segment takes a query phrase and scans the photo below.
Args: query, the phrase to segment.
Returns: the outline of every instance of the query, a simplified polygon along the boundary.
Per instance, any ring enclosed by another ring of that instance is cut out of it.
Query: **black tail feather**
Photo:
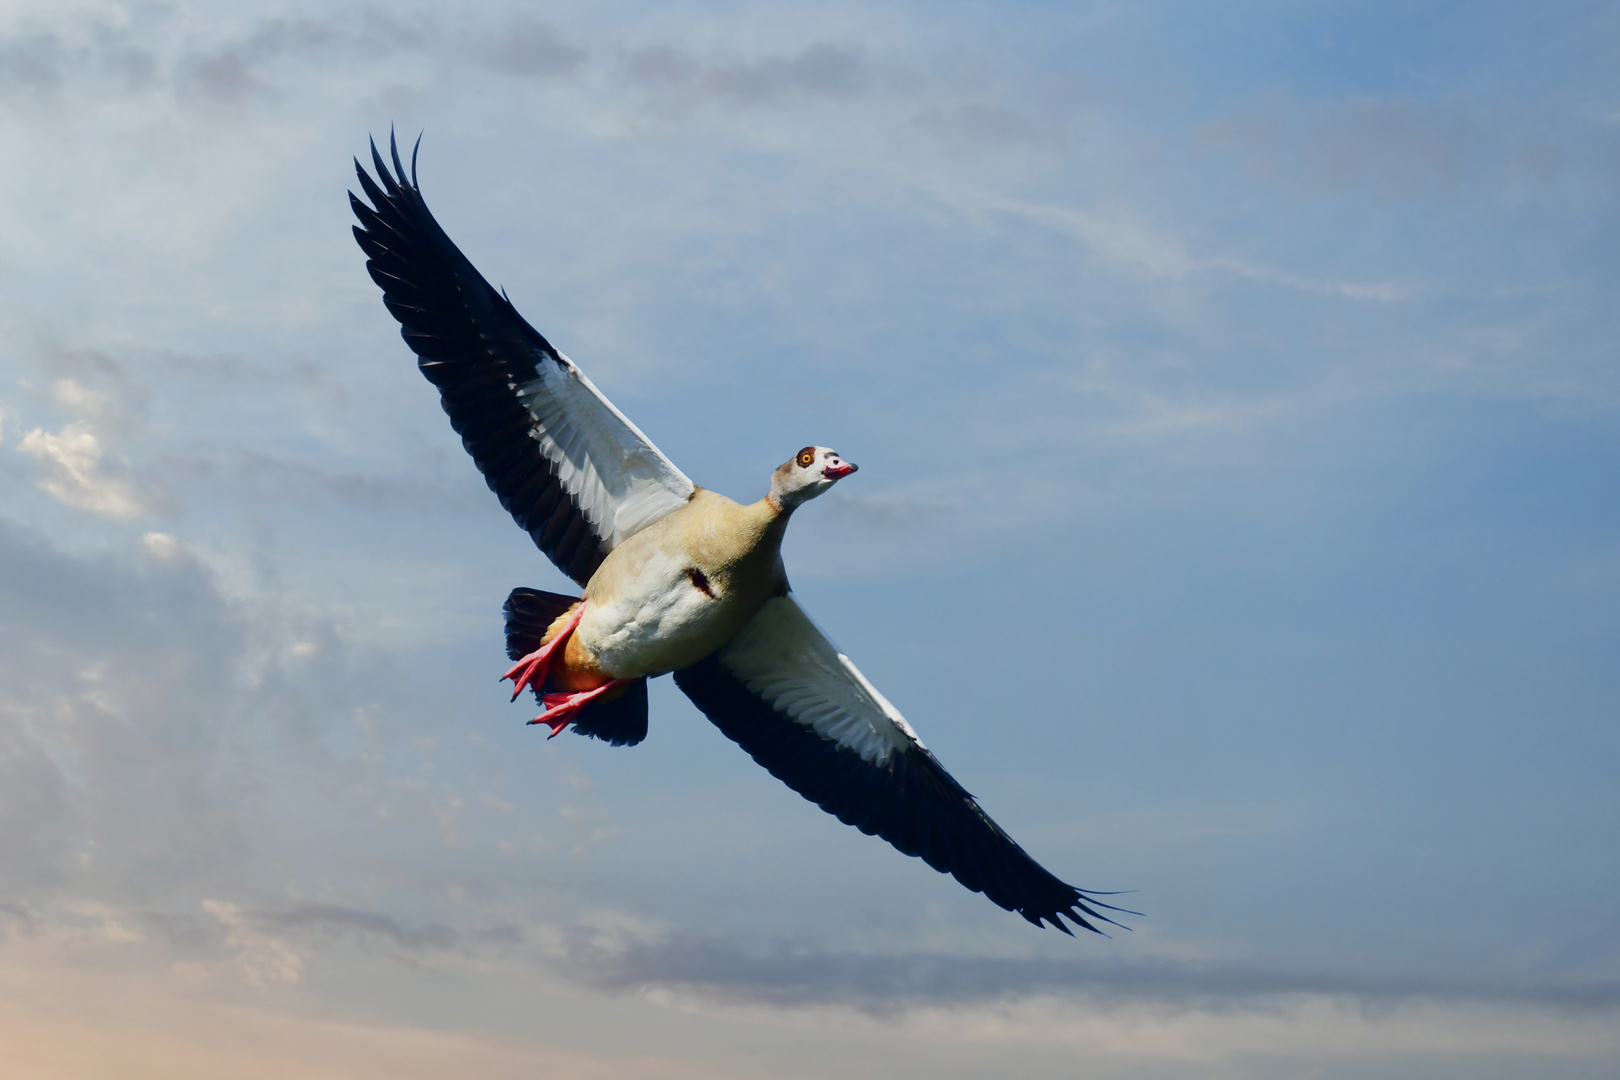
[[[648,729],[648,695],[646,679],[642,678],[631,684],[624,693],[608,701],[595,701],[583,708],[573,726],[576,733],[602,740],[614,746],[636,745],[646,737]],[[507,654],[510,659],[517,660],[540,647],[545,632],[557,618],[567,613],[581,598],[520,587],[511,592],[504,606]],[[535,695],[539,697],[541,688],[535,687]]]
[[[506,646],[509,659],[516,660],[539,648],[545,632],[556,619],[567,612],[580,598],[520,587],[512,590],[503,608],[505,616]]]
[[[623,694],[609,701],[594,701],[585,707],[574,724],[575,733],[605,741],[614,746],[632,746],[638,744],[646,737],[648,730],[648,699],[647,678],[640,678],[631,683]]]

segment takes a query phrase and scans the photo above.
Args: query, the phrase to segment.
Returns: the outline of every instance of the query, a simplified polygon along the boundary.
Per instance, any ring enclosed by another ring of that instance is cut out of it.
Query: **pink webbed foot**
[[[513,679],[514,685],[511,700],[515,701],[524,688],[531,686],[538,688],[545,680],[551,660],[557,651],[563,646],[578,624],[584,612],[586,602],[582,600],[574,609],[566,625],[548,642],[520,659],[502,676],[500,680]]]
[[[608,691],[632,681],[615,679],[599,687],[587,691],[566,693],[548,693],[543,695],[542,699],[547,711],[527,723],[531,724],[546,724],[552,729],[548,738],[554,738],[591,701]]]

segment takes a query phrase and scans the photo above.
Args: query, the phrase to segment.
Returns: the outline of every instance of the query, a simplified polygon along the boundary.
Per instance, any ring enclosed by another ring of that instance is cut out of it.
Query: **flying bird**
[[[414,150],[408,178],[391,138],[392,171],[371,144],[375,180],[356,159],[358,182],[370,204],[349,193],[368,270],[474,462],[503,506],[560,570],[583,588],[578,598],[518,587],[504,608],[513,697],[530,688],[545,709],[534,721],[557,734],[567,727],[617,746],[638,744],[647,734],[647,679],[668,673],[708,719],[777,778],[845,823],[882,838],[1038,926],[1048,923],[1072,935],[1064,920],[1094,932],[1119,909],[1057,878],[1027,855],[944,769],[904,718],[812,622],[792,595],[779,551],[785,530],[795,510],[857,471],[832,448],[809,444],[771,473],[768,494],[747,506],[695,485],[471,265],[430,214],[417,183]]]

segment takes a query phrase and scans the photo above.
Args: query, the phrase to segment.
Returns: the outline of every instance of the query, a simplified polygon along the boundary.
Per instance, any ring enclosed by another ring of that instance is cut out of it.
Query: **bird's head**
[[[790,460],[777,468],[773,474],[769,498],[783,510],[788,511],[828,490],[840,479],[857,471],[857,466],[843,460],[837,452],[827,447],[806,446]]]

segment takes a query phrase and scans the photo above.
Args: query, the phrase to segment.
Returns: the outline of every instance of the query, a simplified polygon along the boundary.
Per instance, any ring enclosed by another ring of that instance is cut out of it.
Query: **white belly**
[[[655,549],[638,551],[612,568],[611,587],[601,586],[595,578],[587,592],[589,602],[575,633],[603,670],[621,679],[660,674],[695,662],[719,646],[730,634],[735,616],[727,611],[729,604],[700,590],[688,574],[689,563],[666,551]]]

